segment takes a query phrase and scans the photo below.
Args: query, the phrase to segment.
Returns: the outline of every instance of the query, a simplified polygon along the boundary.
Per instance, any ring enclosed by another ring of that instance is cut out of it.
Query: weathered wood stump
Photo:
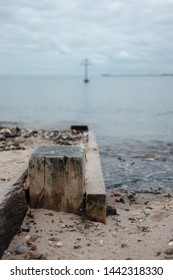
[[[29,179],[29,185],[30,207],[33,208],[42,208],[73,213],[78,213],[80,209],[83,202],[83,198],[85,175],[84,177],[85,167],[85,154],[84,149],[80,146],[39,146],[33,153],[29,161],[28,175]]]
[[[0,259],[2,256],[4,251],[8,246],[10,242],[13,237],[17,232],[23,220],[27,210],[27,203],[26,199],[24,186],[27,176],[27,170],[23,169],[15,178],[6,185],[2,186],[0,190]]]

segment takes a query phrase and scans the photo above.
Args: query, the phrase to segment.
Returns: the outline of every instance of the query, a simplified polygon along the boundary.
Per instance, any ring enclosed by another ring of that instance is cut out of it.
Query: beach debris
[[[43,139],[41,138],[50,140],[53,144],[64,145],[73,145],[81,143],[87,143],[88,141],[88,131],[86,130],[74,130],[76,129],[61,131],[55,130],[51,130],[51,131],[39,129],[40,130],[31,130],[23,128],[15,127],[17,128],[0,127],[0,152],[2,151],[19,150],[23,150],[26,148],[21,144],[27,139],[31,139],[33,142],[35,138]]]

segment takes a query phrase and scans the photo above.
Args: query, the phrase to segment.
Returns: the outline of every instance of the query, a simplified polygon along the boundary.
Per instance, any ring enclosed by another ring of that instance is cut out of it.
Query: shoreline
[[[7,260],[14,259],[38,259],[42,258],[49,259],[147,259],[173,259],[173,224],[172,220],[173,206],[173,195],[170,190],[163,193],[138,193],[134,190],[128,187],[127,180],[121,188],[117,188],[107,189],[107,205],[116,210],[116,215],[108,214],[106,225],[86,220],[81,216],[59,212],[50,211],[41,209],[29,209],[19,231],[14,237],[8,248],[1,259]],[[32,131],[23,129],[19,130],[6,128],[3,133],[0,131],[1,138],[0,145],[1,149],[0,154],[0,187],[9,182],[20,168],[27,164],[28,158],[35,147],[44,143],[47,145],[58,140],[61,145],[64,141],[69,144],[87,141],[87,133],[84,134],[84,139],[77,133],[72,136],[70,131],[63,132],[59,131],[54,132],[39,130]],[[125,156],[118,154],[116,159],[119,167],[118,172],[125,166],[129,172],[131,171],[129,161]],[[23,244],[26,250],[23,254],[16,253],[17,247]],[[154,157],[148,157],[146,163],[154,164]],[[32,241],[36,235],[36,240]]]

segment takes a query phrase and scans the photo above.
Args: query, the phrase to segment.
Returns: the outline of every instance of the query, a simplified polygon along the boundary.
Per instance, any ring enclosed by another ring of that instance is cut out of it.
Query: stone
[[[27,242],[28,247],[29,245],[30,250],[34,251],[37,250],[37,247],[35,243],[31,242]]]
[[[117,210],[111,206],[107,206],[106,211],[107,209],[107,216],[114,215],[118,214],[117,213]]]
[[[81,247],[81,245],[77,244],[75,246],[74,244],[74,249],[80,249]]]
[[[173,240],[170,240],[168,244],[168,246],[169,246],[173,247]]]
[[[29,260],[38,260],[40,257],[40,253],[36,252],[29,251],[27,252],[26,253],[24,257],[24,259]]]
[[[48,257],[46,253],[45,254],[41,254],[38,258],[40,260],[48,260]]]
[[[61,241],[59,241],[56,243],[56,247],[61,248],[59,247],[63,247],[63,245]]]
[[[165,253],[167,255],[173,255],[173,248],[170,248],[166,250]]]
[[[28,250],[28,248],[26,244],[20,244],[22,245],[18,245],[15,251],[17,255],[18,254],[23,254],[27,252]]]
[[[33,153],[29,161],[29,166],[28,170],[29,182],[30,208],[43,208],[58,211],[68,212],[72,213],[77,214],[83,202],[83,198],[85,175],[85,153],[84,149],[80,146],[39,146]]]
[[[30,242],[34,242],[41,236],[35,234],[31,236],[30,237],[28,241]]]
[[[50,241],[56,242],[60,241],[59,238],[55,237],[53,237],[48,240]]]

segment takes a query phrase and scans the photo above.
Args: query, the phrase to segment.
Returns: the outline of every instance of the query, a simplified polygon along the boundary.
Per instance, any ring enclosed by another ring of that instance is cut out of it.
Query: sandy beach
[[[172,220],[173,206],[173,197],[172,193],[139,193],[129,190],[116,188],[107,190],[107,205],[116,209],[116,213],[110,213],[107,217],[106,224],[89,221],[83,216],[40,209],[28,209],[24,220],[19,230],[4,253],[2,260],[23,259],[109,259],[123,259],[147,259],[173,259],[173,224]],[[71,135],[70,132],[57,132],[52,134],[42,130],[33,132],[25,130],[19,132],[8,129],[0,132],[0,187],[10,182],[19,170],[28,164],[28,160],[34,148],[42,144],[46,145],[58,143],[75,144],[87,141],[87,134],[82,135],[76,134]]]

